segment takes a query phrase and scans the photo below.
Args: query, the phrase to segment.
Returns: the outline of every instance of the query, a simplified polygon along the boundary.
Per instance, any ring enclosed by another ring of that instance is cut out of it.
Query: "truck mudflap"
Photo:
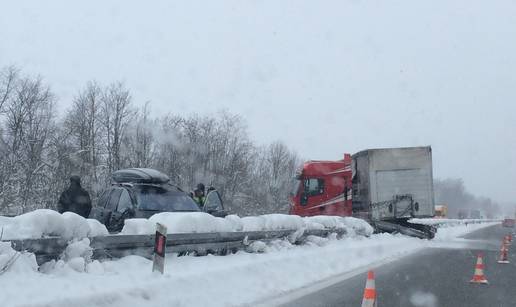
[[[377,232],[400,233],[406,235],[423,239],[433,239],[437,230],[434,226],[429,225],[417,224],[409,223],[407,220],[401,219],[394,221],[376,221],[373,223],[375,228]]]

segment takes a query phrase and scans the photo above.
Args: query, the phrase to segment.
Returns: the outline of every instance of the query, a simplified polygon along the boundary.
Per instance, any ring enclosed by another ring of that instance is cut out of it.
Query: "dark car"
[[[105,225],[110,232],[120,231],[123,227],[125,218],[148,218],[156,213],[165,212],[197,212],[201,211],[198,206],[189,195],[179,188],[169,183],[169,177],[162,173],[153,169],[137,168],[115,171],[112,176],[113,182],[112,186],[104,191],[101,195],[98,200],[97,206],[92,209],[90,217],[98,220]],[[204,207],[206,211],[215,215],[220,216],[223,211],[222,202],[218,193],[212,194],[217,191],[211,191],[208,196]]]

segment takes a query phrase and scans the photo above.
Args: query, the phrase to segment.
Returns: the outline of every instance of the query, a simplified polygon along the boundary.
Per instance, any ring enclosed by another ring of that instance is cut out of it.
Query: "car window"
[[[134,192],[137,200],[137,205],[140,210],[159,211],[200,211],[196,203],[185,193],[177,189],[166,186],[144,185],[135,186]]]
[[[206,210],[215,211],[222,211],[223,209],[222,201],[217,191],[212,191],[210,192],[209,192],[206,198],[205,204],[205,208]]]
[[[122,189],[119,200],[117,208],[117,211],[122,213],[126,211],[127,209],[132,207],[132,201],[130,197],[129,193],[126,189]]]
[[[116,188],[111,191],[109,201],[106,207],[107,210],[114,211],[116,208],[117,207],[121,192],[122,192],[122,189],[118,188]]]

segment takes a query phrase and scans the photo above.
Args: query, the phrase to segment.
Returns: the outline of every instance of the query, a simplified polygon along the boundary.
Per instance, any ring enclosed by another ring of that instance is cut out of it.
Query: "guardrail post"
[[[164,272],[165,252],[167,232],[167,227],[159,223],[156,224],[156,229],[154,249],[153,266],[152,271],[159,271],[162,275]]]

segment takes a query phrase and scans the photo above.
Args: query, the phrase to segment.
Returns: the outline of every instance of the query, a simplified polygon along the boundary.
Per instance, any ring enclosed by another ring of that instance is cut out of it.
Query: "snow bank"
[[[191,233],[214,232],[257,231],[288,230],[313,229],[334,228],[345,228],[351,233],[357,233],[368,236],[372,234],[373,228],[366,222],[362,220],[350,217],[324,216],[307,217],[303,218],[299,216],[280,214],[272,214],[257,216],[239,217],[235,215],[229,215],[224,218],[216,217],[206,213],[200,212],[190,212],[186,213],[174,212],[169,213],[161,213],[154,215],[149,219],[127,219],[121,233],[124,234],[151,234],[155,232],[155,224],[160,223],[166,226],[169,233]]]
[[[65,250],[63,256],[62,255],[63,260],[68,261],[75,258],[83,258],[86,262],[90,262],[93,255],[92,249],[90,246],[90,240],[87,238],[80,240],[75,240],[68,245]]]
[[[357,269],[364,269],[394,260],[424,248],[439,247],[439,242],[411,238],[401,235],[375,234],[367,238],[361,236],[349,237],[338,240],[333,236],[326,238],[308,236],[306,245],[291,245],[288,240],[278,240],[267,243],[256,241],[248,248],[260,254],[251,254],[243,252],[222,257],[215,256],[195,257],[166,257],[165,275],[153,274],[151,261],[137,256],[130,256],[114,261],[88,262],[88,239],[74,241],[64,254],[63,259],[40,268],[41,273],[35,271],[35,260],[28,258],[26,263],[20,263],[17,272],[8,272],[0,277],[0,285],[2,306],[50,306],[57,307],[108,306],[112,307],[133,306],[254,306],[257,302],[264,303],[269,298]],[[438,240],[453,240],[458,236],[491,225],[484,223],[438,229]],[[0,266],[5,259],[15,253],[6,242],[0,245]],[[338,227],[340,220],[325,217],[316,219],[327,227]],[[234,227],[243,227],[243,219],[233,216],[224,219]],[[149,220],[133,220],[127,224],[140,229]],[[361,222],[350,220],[343,224],[349,227],[355,222],[354,228],[362,226]],[[162,221],[169,222],[175,219],[163,217]],[[269,220],[281,221],[282,217],[273,217]],[[313,218],[301,219],[305,222]]]
[[[87,237],[80,240],[75,239],[68,245],[58,261],[52,260],[40,266],[39,271],[43,273],[63,276],[68,274],[71,272],[93,272],[91,273],[104,272],[103,269],[98,267],[99,261],[92,261],[93,252],[90,246],[90,241]]]
[[[107,235],[109,234],[107,228],[101,223],[98,220],[94,219],[86,219],[87,222],[89,227],[88,237],[103,236]]]
[[[300,229],[305,227],[305,223],[301,217],[293,215],[277,214],[267,214],[269,215],[253,216],[245,217],[241,218],[242,223],[244,231],[254,231],[277,230],[290,229],[295,230]]]
[[[87,237],[99,236],[108,234],[106,227],[96,220],[86,219],[72,212],[66,212],[62,214],[52,210],[44,209],[40,209],[15,217],[0,217],[0,227],[3,231],[2,239],[6,242],[0,242],[0,269],[5,268],[6,272],[10,273],[23,272],[37,272],[38,266],[34,254],[26,252],[18,252],[12,249],[9,240],[34,238],[41,238],[47,236],[59,236],[71,241],[69,242],[59,261],[51,261],[38,269],[43,272],[50,271],[62,271],[71,270],[79,272],[84,272],[91,260],[93,254],[90,246],[90,241]]]
[[[21,253],[14,250],[11,246],[11,242],[0,242],[0,275],[4,270],[10,274],[20,274],[32,272],[37,272],[38,266],[34,254],[28,253]],[[1,278],[7,278],[5,277],[0,277]]]
[[[2,240],[26,239],[31,238],[39,238],[47,236],[60,236],[67,239],[78,238],[83,238],[89,236],[106,235],[108,232],[104,225],[95,220],[86,219],[72,212],[66,212],[62,214],[52,210],[46,209],[41,209],[30,212],[14,217],[4,217],[0,218],[0,226],[3,230]]]
[[[201,212],[166,212],[153,215],[150,219],[126,219],[121,233],[134,235],[151,234],[155,232],[156,223],[164,224],[170,233],[194,233],[217,232],[256,231],[290,230],[334,228],[346,228],[350,234],[356,233],[367,236],[372,234],[373,228],[365,221],[350,217],[326,216],[302,217],[293,215],[277,214],[271,214],[258,216],[240,217],[236,215],[229,215],[224,218],[217,217]],[[2,240],[37,238],[49,236],[60,236],[66,239],[79,239],[87,237],[102,236],[108,234],[107,228],[95,219],[86,219],[72,212],[59,213],[48,209],[40,209],[15,217],[0,217],[0,226],[3,230]]]
[[[288,241],[282,240],[269,243],[257,242],[250,247],[261,254],[251,254],[243,252],[223,257],[212,256],[200,257],[166,257],[165,275],[151,273],[152,261],[136,256],[128,256],[116,261],[96,262],[86,265],[79,259],[65,265],[61,261],[44,274],[39,273],[21,274],[7,279],[0,277],[0,283],[2,302],[7,306],[51,306],[55,307],[110,306],[234,306],[245,305],[250,306],[265,299],[362,266],[391,257],[395,258],[420,248],[425,241],[406,237],[382,234],[373,236],[369,239],[357,237],[340,240],[312,238],[313,244],[302,246],[290,245]]]
[[[126,219],[124,222],[124,226],[120,234],[129,235],[136,235],[153,234],[156,230],[156,225],[152,223],[147,219],[141,218],[135,218],[133,219]]]
[[[482,223],[474,224],[470,223],[466,224],[450,226],[446,227],[439,227],[433,241],[448,241],[480,229],[494,225],[499,224],[499,222],[491,222],[487,223]]]
[[[228,215],[224,218],[231,224],[232,229],[236,231],[243,231],[244,227],[244,225],[241,218],[239,216],[235,215]]]
[[[308,228],[312,228],[317,225],[322,225],[322,228],[345,228],[355,233],[363,235],[370,236],[374,231],[373,227],[363,220],[361,219],[350,217],[328,216],[315,216],[311,217],[306,217],[304,218]]]
[[[472,224],[479,223],[483,223],[500,222],[500,220],[492,219],[454,219],[434,218],[413,218],[415,219],[410,219],[409,222],[413,223],[429,225],[439,225],[444,226],[449,225]]]
[[[227,232],[232,231],[231,224],[223,218],[213,216],[207,213],[201,212],[190,212],[186,213],[176,212],[165,212],[163,213],[155,214],[148,220],[154,225],[160,223],[166,225],[169,233],[183,233],[206,232]]]

